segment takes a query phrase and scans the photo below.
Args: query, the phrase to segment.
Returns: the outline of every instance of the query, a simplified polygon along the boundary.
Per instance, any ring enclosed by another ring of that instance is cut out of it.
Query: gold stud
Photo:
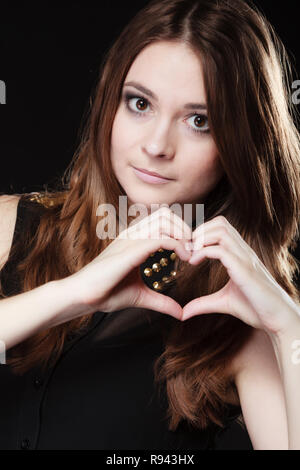
[[[164,252],[164,249],[161,248],[157,251],[160,252]]]
[[[161,269],[161,267],[159,263],[155,263],[152,265],[152,269],[156,272],[159,272]]]
[[[161,290],[162,288],[162,286],[160,282],[155,281],[153,284],[154,289],[157,290]]]
[[[41,202],[40,201],[40,195],[39,193],[35,193],[28,199],[31,201]]]
[[[173,270],[173,271],[170,272],[170,274],[172,277],[176,277],[177,273],[177,272]]]
[[[29,200],[32,201],[36,202],[42,205],[47,208],[54,206],[54,202],[51,198],[46,196],[39,193],[33,193]]]
[[[162,281],[166,284],[170,283],[172,281],[172,277],[164,276],[162,279]]]
[[[160,261],[160,265],[163,266],[167,266],[168,264],[168,259],[166,258],[161,258]]]
[[[150,268],[146,268],[144,269],[144,273],[147,277],[151,277],[152,275],[152,269]]]
[[[173,262],[175,260],[177,256],[175,252],[173,252],[170,256],[170,258]]]

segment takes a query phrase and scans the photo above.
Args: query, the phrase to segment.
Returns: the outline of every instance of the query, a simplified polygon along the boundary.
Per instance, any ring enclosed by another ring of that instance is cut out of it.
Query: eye
[[[123,97],[128,111],[134,114],[138,117],[142,117],[145,113],[145,109],[150,105],[150,101],[142,96],[137,96],[129,93],[125,93]],[[195,127],[188,125],[188,130],[197,134],[209,133],[210,131],[208,127],[204,128],[203,121],[208,121],[207,116],[202,114],[194,114],[185,119],[186,122],[189,119],[193,118],[193,122],[197,125]],[[133,105],[133,107],[130,106],[130,102],[134,100],[138,100]]]
[[[191,116],[186,120],[193,118],[191,122],[196,125],[196,128],[192,127],[189,126],[189,128],[192,132],[201,133],[207,133],[210,131],[207,123],[208,123],[208,118],[206,115],[200,114],[195,114]],[[205,123],[206,121],[206,125]]]
[[[148,104],[149,106],[149,101],[145,98],[141,96],[137,96],[130,94],[125,94],[124,97],[127,109],[131,112],[132,112],[138,115],[144,114],[145,107],[146,109]],[[132,100],[137,100],[135,104],[133,106],[135,109],[132,108],[129,104]]]

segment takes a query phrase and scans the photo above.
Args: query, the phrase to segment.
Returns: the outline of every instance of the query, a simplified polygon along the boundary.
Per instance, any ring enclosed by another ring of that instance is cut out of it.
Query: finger
[[[224,286],[222,289],[215,293],[197,298],[192,300],[188,304],[183,307],[183,314],[182,321],[201,314],[216,313],[220,313],[231,314],[228,303],[228,298],[226,294],[227,289],[225,288],[228,286]]]
[[[192,256],[190,260],[189,259],[190,264],[195,265],[200,263],[203,259],[208,258],[219,259],[222,263],[228,270],[232,269],[233,265],[238,266],[239,262],[232,253],[228,252],[225,248],[219,245],[214,245],[212,246],[203,247],[198,253],[196,260],[192,260]]]
[[[173,220],[165,218],[158,218],[151,221],[151,223],[140,226],[139,230],[133,231],[129,234],[131,240],[156,240],[160,241],[171,237],[178,241],[186,251],[188,251],[191,256],[192,246],[191,241],[189,242],[185,239],[185,235],[181,227],[175,226]]]
[[[220,229],[227,233],[231,238],[233,242],[235,242],[236,246],[247,251],[254,251],[252,249],[246,242],[238,231],[230,223],[224,216],[218,216],[213,219],[200,225],[193,233],[193,241],[194,247],[196,243],[200,244],[203,240],[204,234],[209,230]],[[197,242],[198,238],[200,240]]]
[[[180,259],[187,262],[191,256],[190,252],[186,250],[181,241],[175,239],[171,237],[167,238],[159,240],[147,239],[149,240],[139,240],[133,244],[133,241],[130,241],[128,246],[123,246],[122,254],[124,261],[127,265],[126,268],[126,272],[130,272],[134,268],[138,266],[142,263],[153,253],[161,248],[167,250],[175,252]]]
[[[193,261],[189,260],[190,264],[195,265],[199,264],[202,260],[206,258],[219,259],[223,265],[226,269],[228,274],[232,280],[237,286],[241,288],[246,292],[253,290],[253,283],[257,284],[258,282],[257,277],[253,276],[253,271],[249,265],[243,262],[240,258],[220,245],[215,245],[202,248],[199,252],[198,256],[197,261]]]
[[[199,225],[194,231],[194,233],[198,231],[196,230],[203,228],[201,227],[205,226],[209,228],[217,226],[229,226],[233,227],[230,223],[224,216],[220,215],[219,215],[210,220],[207,221]]]
[[[199,252],[203,247],[218,244],[231,251],[237,256],[241,258],[243,254],[243,250],[241,246],[232,235],[225,227],[216,227],[208,229],[204,228],[202,232],[197,234],[199,235],[196,238],[193,243],[193,254],[190,261],[196,261],[199,257]]]
[[[169,209],[171,208],[163,207],[160,210],[154,213],[154,216],[161,217],[173,221],[175,227],[178,227],[179,231],[179,238],[183,239],[183,238],[191,241],[192,239],[192,229],[185,221],[185,220],[180,217],[174,212]]]
[[[192,238],[192,229],[186,224],[184,220],[179,217],[169,209],[164,207],[159,210],[154,212],[151,216],[147,217],[138,223],[134,225],[127,230],[128,234],[135,238],[139,233],[140,238],[146,236],[146,238],[149,238],[148,234],[151,234],[151,237],[159,236],[160,227],[163,231],[168,233],[169,230],[172,226],[172,236],[177,239],[183,240],[187,240],[191,242]]]
[[[157,293],[146,287],[142,291],[136,304],[137,307],[145,308],[157,311],[172,316],[178,320],[182,320],[183,312],[182,307],[172,298],[161,293]]]
[[[192,231],[190,230],[188,234],[184,227],[185,226],[180,222],[184,222],[178,220],[176,224],[173,219],[166,217],[162,216],[162,217],[152,222],[151,227],[151,232],[150,237],[153,239],[162,239],[171,237],[177,240],[182,246],[186,250],[191,254],[192,250]]]
[[[151,240],[151,243],[149,244],[148,252],[148,256],[161,248],[167,250],[172,250],[177,254],[180,259],[187,262],[190,259],[191,255],[191,251],[187,250],[182,240],[177,240],[173,238],[168,236],[168,234],[163,234],[164,238],[160,240]]]

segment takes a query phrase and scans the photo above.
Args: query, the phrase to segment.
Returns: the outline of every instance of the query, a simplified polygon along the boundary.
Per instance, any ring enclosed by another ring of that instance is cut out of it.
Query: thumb
[[[223,288],[215,293],[208,295],[199,297],[191,301],[183,307],[183,316],[182,320],[185,320],[194,316],[203,314],[214,313],[228,313],[228,305],[226,293],[226,285]]]
[[[182,320],[183,310],[181,306],[173,299],[170,297],[160,293],[157,293],[146,287],[144,287],[141,292],[137,301],[136,306],[153,310],[170,315],[174,317],[179,320]]]

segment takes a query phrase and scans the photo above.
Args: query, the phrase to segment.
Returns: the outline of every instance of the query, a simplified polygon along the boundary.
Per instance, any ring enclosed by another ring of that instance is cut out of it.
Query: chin
[[[159,204],[168,203],[165,201],[163,201],[159,199],[151,198],[145,198],[145,196],[144,195],[139,198],[137,197],[132,197],[127,194],[128,200],[130,203],[128,201],[128,205],[140,204],[144,205],[148,210],[150,215],[151,208],[151,204],[156,204],[161,205]]]

